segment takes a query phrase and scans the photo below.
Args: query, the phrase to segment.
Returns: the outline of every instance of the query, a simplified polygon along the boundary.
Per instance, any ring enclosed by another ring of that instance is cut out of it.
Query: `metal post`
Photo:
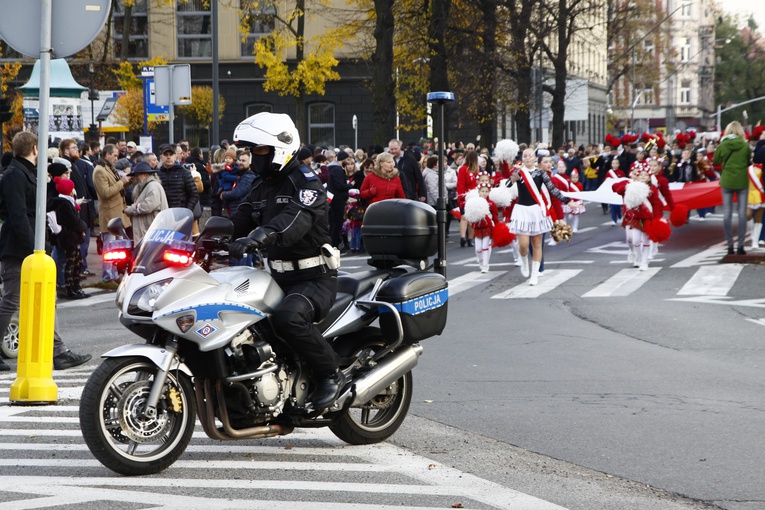
[[[173,80],[174,68],[173,64],[168,66],[169,70],[169,89],[170,93],[169,104],[169,143],[172,144],[174,143],[174,115]]]
[[[722,134],[721,119],[721,113],[722,105],[718,104],[717,108],[716,119],[716,130],[720,131]]]
[[[431,92],[427,94],[427,102],[435,102],[440,105],[441,125],[440,136],[438,141],[439,149],[438,178],[438,195],[436,207],[436,212],[438,239],[438,251],[437,258],[434,263],[434,270],[446,278],[446,221],[448,212],[447,207],[447,194],[445,189],[444,172],[445,149],[446,145],[445,134],[445,103],[448,101],[454,101],[454,94],[450,92]]]
[[[46,196],[47,180],[47,155],[49,132],[50,74],[50,66],[52,50],[52,0],[43,0],[41,8],[41,27],[39,103],[38,149],[37,170],[37,192],[34,246],[35,251],[45,251],[46,200],[40,198]]]
[[[218,58],[218,0],[213,0],[211,6],[212,40],[212,77],[213,99],[212,128],[209,144],[211,146],[219,143],[220,138],[219,131],[219,81]]]

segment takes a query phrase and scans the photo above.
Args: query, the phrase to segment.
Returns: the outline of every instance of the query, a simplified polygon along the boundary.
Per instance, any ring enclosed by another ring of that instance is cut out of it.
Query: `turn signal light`
[[[166,250],[163,255],[163,260],[172,265],[180,266],[182,267],[189,266],[193,261],[192,253],[187,252],[183,251],[173,250]]]

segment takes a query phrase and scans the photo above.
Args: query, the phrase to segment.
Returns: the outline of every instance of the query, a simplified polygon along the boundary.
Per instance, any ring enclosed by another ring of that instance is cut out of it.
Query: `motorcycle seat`
[[[349,294],[354,297],[358,297],[363,294],[371,290],[378,279],[386,280],[397,271],[403,271],[392,269],[379,269],[350,274],[343,274],[338,276],[337,290],[338,294],[343,293]]]
[[[335,301],[327,315],[320,321],[316,325],[320,331],[325,331],[350,305],[354,299],[352,295],[345,293],[338,292]]]

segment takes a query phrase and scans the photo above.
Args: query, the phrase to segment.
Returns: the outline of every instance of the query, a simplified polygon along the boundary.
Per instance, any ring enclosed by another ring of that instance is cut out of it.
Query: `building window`
[[[273,6],[265,6],[259,9],[248,8],[252,5],[252,0],[240,0],[241,27],[247,27],[247,33],[245,38],[240,32],[240,56],[245,57],[251,57],[254,53],[254,46],[256,41],[261,37],[274,31],[276,10]]]
[[[266,103],[252,103],[245,106],[245,114],[246,118],[247,118],[256,114],[264,112],[273,113],[273,105]]]
[[[684,38],[680,50],[680,60],[683,62],[687,62],[690,60],[691,52],[691,38]]]
[[[327,103],[315,103],[308,106],[308,127],[309,143],[319,146],[323,145],[328,146],[335,146],[335,109],[333,104]]]
[[[680,89],[680,104],[691,104],[691,81],[682,81]]]
[[[644,45],[644,51],[649,54],[652,55],[654,51],[654,43],[652,39],[648,38],[646,38],[643,43]]]
[[[685,0],[681,6],[681,8],[680,15],[685,18],[690,18],[692,15],[692,2],[687,0],[686,1]]]
[[[655,104],[654,93],[654,89],[652,88],[646,88],[641,92],[643,92],[642,99],[642,103],[646,105],[651,105]]]
[[[211,23],[210,5],[209,0],[177,0],[177,57],[182,58],[203,58],[212,56]]]
[[[148,15],[147,0],[134,0],[132,7],[127,18],[124,4],[126,0],[117,0],[113,5],[112,17],[113,25],[113,44],[114,54],[118,59],[122,55],[123,33],[127,21],[128,37],[126,54],[128,59],[146,59],[149,55],[149,44]]]

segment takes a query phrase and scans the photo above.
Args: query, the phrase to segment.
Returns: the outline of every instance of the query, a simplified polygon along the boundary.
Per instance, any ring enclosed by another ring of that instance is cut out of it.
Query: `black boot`
[[[464,237],[461,237],[460,242],[460,247],[464,247],[466,245],[467,241],[468,240]]]
[[[315,409],[321,409],[329,407],[339,396],[345,384],[345,379],[343,374],[338,369],[332,374],[317,377],[317,386],[310,397]]]
[[[469,238],[468,238],[467,242],[467,246],[470,247],[474,247],[474,243],[473,239]]]

